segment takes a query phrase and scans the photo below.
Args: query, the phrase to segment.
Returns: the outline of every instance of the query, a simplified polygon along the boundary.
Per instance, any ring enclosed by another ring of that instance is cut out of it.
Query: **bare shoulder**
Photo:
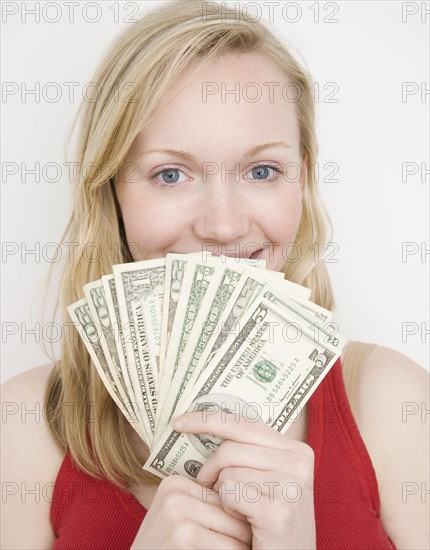
[[[44,394],[48,377],[52,369],[52,365],[46,365],[23,372],[1,385],[2,410],[2,451],[1,455],[2,475],[2,531],[1,548],[42,548],[53,547],[54,535],[50,522],[50,502],[52,494],[52,488],[62,462],[64,455],[57,446],[51,435],[43,413]]]
[[[57,446],[48,428],[43,409],[44,396],[48,378],[53,366],[49,364],[31,369],[20,374],[5,382],[1,387],[2,415],[2,435],[3,447],[2,460],[12,468],[19,468],[22,464],[27,471],[31,459],[31,469],[56,475],[63,459],[64,455]]]
[[[400,352],[381,346],[376,346],[371,351],[361,373],[359,393],[360,423],[359,428],[372,460],[377,477],[381,503],[381,519],[388,534],[398,548],[429,548],[430,544],[427,526],[429,514],[429,501],[427,493],[429,484],[429,374],[424,368]]]

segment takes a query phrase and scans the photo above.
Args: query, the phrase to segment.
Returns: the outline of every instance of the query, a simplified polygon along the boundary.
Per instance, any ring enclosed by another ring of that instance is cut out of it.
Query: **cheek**
[[[118,197],[120,203],[127,240],[130,243],[134,243],[134,250],[133,255],[136,260],[160,257],[164,255],[163,250],[175,240],[180,232],[180,218],[177,214],[177,208],[173,205],[166,204],[157,197],[152,197],[146,193],[145,198],[137,196]]]
[[[296,193],[289,193],[287,197],[280,198],[273,208],[269,209],[270,215],[267,222],[267,228],[265,232],[270,241],[276,244],[271,253],[266,265],[267,269],[278,271],[281,269],[287,258],[287,251],[290,244],[294,242],[297,234],[301,218],[302,209],[301,194],[299,191]]]
[[[294,241],[297,233],[300,222],[302,210],[302,201],[299,187],[286,189],[273,200],[271,206],[268,206],[267,210],[270,214],[267,220],[267,232],[272,240],[282,243],[286,243]]]

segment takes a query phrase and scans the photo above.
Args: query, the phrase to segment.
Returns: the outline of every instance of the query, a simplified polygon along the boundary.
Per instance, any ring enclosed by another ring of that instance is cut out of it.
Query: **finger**
[[[208,503],[221,509],[226,511],[230,515],[234,518],[243,522],[244,522],[247,529],[250,529],[249,524],[245,516],[237,512],[230,510],[225,510],[219,496],[218,488],[212,488],[212,482],[208,491],[209,497],[207,500]],[[204,503],[206,498],[204,495],[203,499]]]
[[[198,411],[180,415],[173,420],[173,426],[176,431],[187,433],[206,433],[214,435],[224,439],[229,439],[244,443],[252,443],[279,449],[288,448],[294,441],[285,434],[281,434],[261,421],[256,421],[240,415],[221,412]]]
[[[222,470],[214,485],[214,489],[218,491],[220,500],[222,503],[222,494],[221,489],[223,484],[227,482],[231,484],[231,493],[237,500],[244,499],[250,502],[258,502],[262,497],[266,497],[271,501],[282,498],[282,490],[286,487],[294,485],[300,493],[302,490],[298,482],[293,481],[289,478],[279,479],[278,473],[273,471],[257,471],[253,469],[241,467],[227,467]]]
[[[180,476],[170,476],[162,481],[159,488],[160,495],[157,490],[158,500],[166,516],[172,517],[177,516],[180,521],[191,521],[210,529],[235,538],[246,543],[250,543],[251,533],[249,523],[245,520],[235,518],[224,510],[220,501],[218,493],[195,482]]]
[[[225,511],[221,502],[216,506],[202,502],[187,496],[182,502],[182,506],[186,506],[185,517],[196,524],[226,536],[231,537],[246,544],[250,544],[252,536],[250,525],[246,520],[236,518]],[[189,502],[186,501],[189,497]]]
[[[281,478],[278,472],[262,471],[257,472],[253,469],[233,467],[229,467],[222,470],[217,480],[214,485],[214,489],[218,491],[221,500],[220,486],[226,481],[238,483],[231,493],[236,495],[238,499],[242,498],[252,501],[257,501],[259,496],[266,497],[271,501],[278,500],[283,500],[287,502],[293,502],[298,499],[303,495],[313,491],[313,479],[311,475],[300,480],[286,476]]]
[[[243,443],[239,443],[229,440],[222,443],[218,450],[213,453],[206,461],[197,476],[197,481],[201,483],[205,483],[209,484],[215,482],[221,470],[227,467],[248,467],[256,470],[273,471],[275,467],[284,467],[289,459],[292,461],[297,458],[297,454],[283,450],[269,448],[269,447]]]
[[[205,548],[214,548],[222,550],[249,550],[250,544],[245,543],[232,537],[219,533],[198,525],[187,522],[179,526],[179,531],[178,535],[182,542],[183,547],[188,548],[194,548],[198,549]]]
[[[263,515],[262,510],[265,517],[270,517],[271,511],[276,512],[279,506],[279,500],[262,494],[262,488],[261,484],[253,483],[242,483],[235,478],[231,479],[226,479],[221,482],[218,487],[221,502],[226,512],[233,511],[242,515],[248,519],[252,524],[255,519],[261,520]]]
[[[234,468],[221,474],[219,482],[217,481],[216,486],[220,496],[220,500],[227,513],[231,510],[243,515],[253,524],[256,518],[259,522],[263,517],[271,517],[271,513],[279,512],[279,507],[294,505],[300,501],[313,501],[313,492],[311,484],[302,484],[292,481],[280,482],[269,477],[254,481],[249,481],[249,472],[245,469]]]
[[[200,484],[184,477],[175,475],[163,479],[157,491],[157,499],[171,499],[173,495],[188,495],[196,499],[209,504],[220,507],[219,497],[218,493],[211,488],[211,484],[207,483]]]

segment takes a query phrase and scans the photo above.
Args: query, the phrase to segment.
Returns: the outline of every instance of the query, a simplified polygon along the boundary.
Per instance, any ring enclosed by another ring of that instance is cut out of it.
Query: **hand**
[[[211,491],[188,479],[177,476],[170,476],[161,482],[134,542],[131,549],[217,549],[246,550],[250,548],[251,538],[251,530],[249,524],[243,520],[232,517],[222,507],[219,496],[215,491]]]
[[[316,549],[316,541],[313,492],[314,452],[307,444],[292,439],[282,434],[260,421],[256,422],[234,414],[205,414],[204,419],[200,411],[179,416],[174,422],[174,427],[177,431],[191,433],[210,433],[225,440],[216,452],[208,458],[197,477],[197,481],[206,486],[213,484],[219,493],[223,508],[234,517],[246,519],[250,523],[252,530],[252,549]]]

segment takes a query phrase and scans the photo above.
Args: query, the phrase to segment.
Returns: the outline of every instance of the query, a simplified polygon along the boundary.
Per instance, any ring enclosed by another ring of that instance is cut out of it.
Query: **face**
[[[228,256],[261,258],[266,260],[268,269],[279,270],[285,261],[288,243],[294,241],[300,221],[302,196],[305,179],[304,163],[299,154],[299,130],[295,103],[284,99],[282,91],[289,82],[270,60],[256,53],[236,54],[228,53],[205,68],[173,101],[167,93],[160,101],[163,108],[137,136],[115,181],[115,188],[124,223],[127,240],[135,260],[160,258],[171,252],[180,253],[207,251]],[[237,89],[239,95],[227,92]],[[279,144],[262,147],[275,141]],[[269,88],[268,83],[280,83]]]

